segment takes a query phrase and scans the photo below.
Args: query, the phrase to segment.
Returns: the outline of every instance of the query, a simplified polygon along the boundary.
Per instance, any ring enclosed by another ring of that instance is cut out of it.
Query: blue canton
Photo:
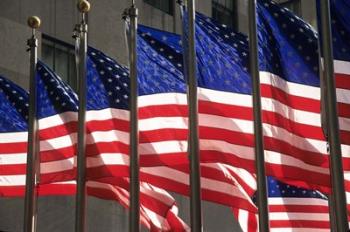
[[[0,77],[0,132],[21,132],[27,130],[28,108],[28,93],[23,89],[9,80],[1,76]]]
[[[70,111],[75,112],[78,110],[78,101],[77,96],[70,86],[63,82],[60,77],[55,74],[50,68],[43,63],[44,62],[39,61],[37,65],[37,72],[36,76],[37,86],[37,111],[38,119],[46,118],[47,117]]]
[[[337,60],[350,61],[350,0],[331,0],[331,8],[332,28],[333,46],[333,50],[334,58]]]

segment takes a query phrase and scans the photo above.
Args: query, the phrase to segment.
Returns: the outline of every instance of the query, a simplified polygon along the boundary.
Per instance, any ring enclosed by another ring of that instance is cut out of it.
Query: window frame
[[[41,49],[43,50],[43,46],[47,46],[49,48],[53,49],[53,55],[51,65],[48,63],[51,69],[61,77],[63,81],[70,85],[73,89],[77,89],[76,71],[75,56],[75,49],[74,45],[65,42],[49,35],[42,33],[41,45]],[[63,53],[67,54],[67,72],[68,76],[61,76],[56,67],[56,50],[61,50]],[[43,59],[43,54],[42,54],[40,59]],[[42,51],[40,52],[42,53],[44,52]]]
[[[145,3],[169,15],[174,16],[174,0],[143,0]],[[163,6],[162,8],[162,3],[164,3],[164,1],[168,1],[169,5],[169,8],[167,9],[166,10]]]
[[[225,24],[233,29],[238,29],[238,19],[237,0],[230,0],[234,2],[232,2],[232,9],[226,6],[226,1],[228,0],[225,0],[225,5],[220,4],[220,1],[218,0],[213,0],[211,1],[212,7],[212,18],[223,24]],[[216,9],[220,9],[222,12],[225,11],[230,14],[231,24],[228,24],[219,20],[219,19],[214,12],[215,10],[214,11],[215,7]]]
[[[282,7],[284,7],[290,10],[294,13],[299,16],[301,16],[302,12],[301,11],[301,0],[281,0],[277,3]],[[291,4],[296,4],[294,7],[293,5],[293,9],[292,9],[289,7],[287,7]]]

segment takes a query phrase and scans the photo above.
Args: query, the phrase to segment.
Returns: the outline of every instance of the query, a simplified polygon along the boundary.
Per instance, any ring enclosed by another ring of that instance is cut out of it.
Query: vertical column
[[[26,42],[29,48],[30,54],[30,69],[29,100],[28,125],[28,142],[27,149],[28,153],[27,157],[26,176],[25,206],[24,219],[24,232],[36,232],[37,216],[37,197],[36,186],[38,183],[39,174],[38,139],[38,125],[36,113],[37,105],[36,98],[37,94],[36,87],[36,77],[37,53],[38,41],[36,37],[36,31],[40,26],[41,22],[39,18],[34,16],[28,18],[27,24],[32,30],[32,37]]]
[[[259,232],[269,232],[268,200],[265,167],[264,147],[263,140],[262,120],[261,111],[260,77],[259,76],[258,48],[257,34],[256,13],[256,0],[248,0],[249,34],[249,43],[250,55],[249,62],[250,72],[252,79],[252,94],[253,102],[254,124],[255,146],[255,158],[257,181],[257,202],[259,218]]]
[[[190,186],[191,190],[190,197],[190,207],[191,229],[192,232],[198,232],[202,231],[202,218],[201,205],[200,162],[199,143],[198,120],[198,106],[196,69],[197,65],[195,43],[195,0],[188,0],[187,3],[188,25],[188,39],[187,52],[188,58],[184,57],[185,62],[188,62],[186,66],[187,73],[188,91],[189,117],[189,132],[188,151],[190,159]]]
[[[77,35],[80,38],[75,41],[80,41],[78,55],[79,61],[77,73],[78,81],[79,108],[78,115],[78,129],[77,148],[78,152],[77,157],[77,183],[76,206],[75,232],[86,232],[86,207],[87,203],[86,190],[86,90],[86,70],[87,48],[87,38],[88,26],[86,22],[86,15],[90,9],[90,5],[88,1],[83,0],[78,2],[78,9],[81,14],[82,18],[80,25],[76,28],[79,30]]]
[[[334,217],[330,217],[336,220],[330,224],[336,227],[336,232],[344,231],[348,231],[347,210],[346,198],[344,184],[344,178],[342,160],[342,154],[340,140],[336,93],[334,77],[333,51],[332,44],[332,36],[330,18],[330,7],[329,0],[319,1],[320,5],[320,16],[322,32],[322,47],[324,62],[324,81],[323,86],[325,90],[321,92],[326,95],[324,96],[324,102],[326,117],[328,137],[330,152],[330,166],[332,189],[331,197],[334,214]]]
[[[133,0],[132,5],[127,11],[130,20],[129,35],[129,53],[130,75],[130,96],[129,100],[130,112],[130,146],[129,150],[130,154],[130,194],[129,229],[130,232],[140,232],[140,191],[139,168],[140,170],[139,161],[139,154],[138,150],[139,140],[138,117],[138,89],[137,66],[137,21],[138,11],[135,5],[135,1]]]

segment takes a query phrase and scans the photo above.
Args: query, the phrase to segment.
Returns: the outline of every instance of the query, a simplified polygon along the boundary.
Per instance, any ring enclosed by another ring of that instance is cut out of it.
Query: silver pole
[[[264,232],[268,232],[269,230],[268,200],[267,190],[265,170],[265,159],[264,154],[263,133],[262,126],[261,105],[260,82],[259,72],[258,53],[257,31],[256,16],[256,0],[248,0],[249,20],[249,39],[250,57],[249,62],[250,68],[250,72],[252,79],[252,96],[253,100],[254,122],[255,146],[255,158],[257,181],[257,202],[259,217],[259,231]]]
[[[332,36],[330,20],[330,7],[329,0],[320,1],[320,16],[322,32],[322,48],[324,60],[324,85],[325,91],[320,91],[323,93],[327,92],[324,97],[325,101],[325,110],[328,126],[328,137],[330,152],[330,166],[332,189],[332,194],[331,198],[333,201],[334,213],[334,217],[337,232],[348,231],[346,200],[344,184],[344,178],[342,160],[342,154],[340,140],[336,93],[334,78],[333,50],[332,45]]]
[[[82,20],[79,29],[80,30],[78,34],[80,42],[79,51],[79,63],[77,72],[78,82],[79,101],[78,124],[78,129],[77,148],[78,152],[77,157],[77,182],[76,205],[75,232],[86,232],[86,206],[87,202],[86,191],[86,153],[85,155],[86,147],[86,91],[86,70],[87,48],[87,35],[88,27],[85,16],[90,9],[90,5],[88,1],[83,0],[78,3],[78,8],[82,15]]]
[[[39,17],[33,16],[28,19],[28,24],[32,31],[32,36],[27,42],[30,52],[30,79],[29,94],[30,92],[29,101],[28,126],[28,142],[27,149],[28,151],[27,160],[25,201],[24,220],[24,232],[35,232],[37,225],[37,197],[36,186],[38,183],[40,163],[39,162],[38,151],[39,147],[38,136],[38,123],[36,113],[37,105],[36,98],[37,94],[36,85],[36,77],[37,53],[38,41],[36,35],[36,31],[40,26],[41,23]]]
[[[195,4],[194,0],[187,0],[188,18],[188,57],[187,61],[188,63],[187,68],[188,72],[187,76],[188,84],[189,118],[189,138],[188,149],[190,160],[190,181],[191,191],[190,195],[191,231],[194,232],[198,232],[202,231],[202,223],[201,200],[200,167],[200,161],[198,127],[198,109],[197,88],[196,67],[197,63],[196,61],[195,38]]]
[[[130,19],[129,50],[130,74],[130,97],[129,101],[130,111],[130,200],[129,223],[129,232],[140,232],[140,202],[139,197],[140,193],[139,166],[139,154],[138,150],[139,140],[138,117],[138,90],[137,67],[137,22],[138,10],[135,6],[134,0],[132,2],[132,6],[128,10],[128,15]]]

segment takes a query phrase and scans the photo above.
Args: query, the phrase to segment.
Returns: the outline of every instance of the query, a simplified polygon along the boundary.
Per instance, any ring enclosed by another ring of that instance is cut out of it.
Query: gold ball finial
[[[39,28],[41,24],[41,21],[39,17],[35,16],[32,16],[28,18],[27,23],[30,28],[35,29]]]
[[[90,8],[90,4],[89,2],[85,0],[82,0],[78,2],[78,8],[81,13],[85,13],[89,12]]]

